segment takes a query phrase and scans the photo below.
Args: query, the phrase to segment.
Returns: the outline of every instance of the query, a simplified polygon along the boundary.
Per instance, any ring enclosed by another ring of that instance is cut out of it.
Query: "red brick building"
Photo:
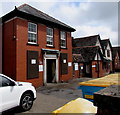
[[[112,70],[112,49],[111,44],[109,40],[110,39],[102,40],[101,39],[99,35],[93,35],[95,36],[90,36],[82,38],[79,38],[73,39],[73,52],[72,50],[73,56],[73,73],[74,77],[91,77],[95,78],[105,76],[103,75],[109,74]]]
[[[58,82],[62,81],[66,81],[72,78],[72,41],[71,32],[75,32],[75,29],[65,24],[46,14],[26,4],[23,5],[14,9],[14,10],[2,17],[2,21],[3,45],[3,54],[2,59],[3,57],[2,63],[3,61],[2,68],[2,73],[3,73],[18,81],[23,81],[32,82],[35,87],[48,83]]]
[[[114,47],[113,46],[112,51],[113,65],[113,71],[116,72],[114,71],[119,72],[120,72],[120,47],[118,46],[119,47]]]

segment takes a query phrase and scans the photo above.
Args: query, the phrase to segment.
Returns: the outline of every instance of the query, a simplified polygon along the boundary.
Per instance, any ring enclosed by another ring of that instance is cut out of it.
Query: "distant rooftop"
[[[97,39],[100,39],[100,36],[98,35],[93,35],[95,36],[90,36],[79,38],[77,38],[73,39],[73,47],[80,47],[91,46],[95,46],[97,42]]]
[[[85,62],[88,62],[94,60],[94,59],[96,55],[100,50],[98,46],[93,46],[95,47],[87,47],[77,48],[73,48],[72,52],[74,57],[74,54],[81,54],[80,58],[82,56],[83,59],[81,59]]]
[[[120,58],[120,46],[116,46],[118,47],[112,47],[112,51],[113,59],[115,58],[117,51]]]

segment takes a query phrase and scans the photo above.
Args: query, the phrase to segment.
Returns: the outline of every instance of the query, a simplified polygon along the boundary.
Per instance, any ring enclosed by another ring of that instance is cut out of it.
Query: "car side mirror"
[[[15,83],[11,81],[9,85],[10,86],[15,86]]]

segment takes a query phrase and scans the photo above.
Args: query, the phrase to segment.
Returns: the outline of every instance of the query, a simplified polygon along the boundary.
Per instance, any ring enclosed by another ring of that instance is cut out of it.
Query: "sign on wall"
[[[83,66],[81,66],[81,69],[83,69]]]
[[[31,64],[36,64],[36,59],[31,59]]]
[[[92,67],[96,67],[96,65],[92,65]]]
[[[73,65],[72,64],[71,62],[68,62],[68,65],[69,67]]]
[[[39,65],[39,72],[43,71],[43,65]]]
[[[75,70],[78,70],[78,63],[74,63]]]
[[[66,59],[65,60],[64,58],[63,63],[66,63]]]

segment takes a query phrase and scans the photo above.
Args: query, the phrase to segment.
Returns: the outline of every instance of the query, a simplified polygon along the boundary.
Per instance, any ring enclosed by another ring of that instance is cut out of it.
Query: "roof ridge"
[[[16,8],[19,9],[25,6],[25,5],[29,5],[25,3]]]
[[[99,36],[99,33],[98,35],[94,35],[83,37],[81,37],[73,39],[73,40],[78,39],[82,39],[92,37]]]
[[[39,12],[43,15],[45,16],[49,16],[50,18],[54,19],[67,26],[68,26],[68,25],[57,19],[53,17],[42,11],[37,9],[36,8],[31,6],[31,5],[25,3],[25,4],[22,5],[17,8],[19,9],[25,6],[29,6],[30,7],[38,12]],[[70,26],[69,25],[69,27],[70,27]]]

